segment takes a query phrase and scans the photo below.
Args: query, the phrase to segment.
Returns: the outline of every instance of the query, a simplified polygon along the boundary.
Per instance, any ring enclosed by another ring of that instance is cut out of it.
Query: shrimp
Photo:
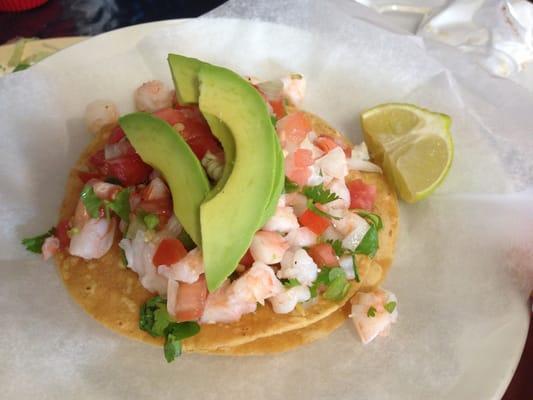
[[[103,200],[112,200],[115,196],[122,188],[121,186],[101,181],[96,181],[92,186],[96,196]]]
[[[289,153],[285,159],[285,173],[288,178],[292,181],[300,186],[303,186],[307,184],[310,177],[312,176],[313,170],[310,168],[313,164],[312,152],[310,150],[302,149],[296,149],[293,153]]]
[[[343,235],[346,236],[360,225],[364,225],[365,222],[367,226],[366,220],[354,212],[348,210],[344,210],[343,214],[338,216],[342,218],[333,221],[333,225],[335,229]]]
[[[292,193],[288,193],[281,196],[284,199],[285,205],[292,207],[295,214],[298,217],[306,211],[307,207],[307,198],[302,194],[298,192],[294,192]]]
[[[89,219],[83,226],[71,239],[69,249],[70,254],[83,258],[87,260],[100,258],[108,252],[112,245],[117,224],[115,218],[108,219],[104,218],[100,218],[98,219]]]
[[[307,247],[311,246],[317,242],[318,236],[312,231],[306,227],[301,227],[290,231],[284,238],[291,247]]]
[[[105,127],[113,125],[117,123],[119,115],[118,109],[113,102],[104,100],[97,100],[88,104],[85,111],[85,123],[90,133],[98,133]]]
[[[119,242],[119,246],[124,250],[127,261],[127,267],[131,269],[138,274],[140,283],[149,291],[158,293],[165,296],[167,292],[167,277],[159,273],[160,269],[156,269],[152,260],[157,247],[155,241],[147,241],[143,231],[138,230],[133,240],[123,239]],[[163,269],[160,270],[163,274]]]
[[[60,247],[60,243],[58,238],[54,236],[49,236],[51,237],[46,238],[43,244],[41,249],[44,260],[48,260],[49,259],[58,251]]]
[[[331,192],[335,193],[344,204],[344,208],[348,208],[350,205],[350,193],[344,179],[333,178],[326,186]]]
[[[220,288],[208,295],[203,314],[201,318],[201,323],[228,323],[238,321],[242,315],[256,311],[257,303],[264,304],[264,300],[277,295],[283,291],[283,287],[280,281],[276,277],[272,268],[261,262],[254,262],[251,268],[244,274],[231,284],[226,280]]]
[[[253,263],[252,267],[239,278],[232,283],[232,293],[240,301],[247,303],[259,303],[264,306],[264,300],[276,295],[282,292],[283,286],[276,276],[272,268],[265,264],[257,261]]]
[[[162,109],[171,107],[173,102],[174,96],[174,92],[166,87],[163,82],[157,80],[154,80],[143,83],[135,92],[134,97],[135,106],[138,111],[154,112]]]
[[[90,219],[90,217],[88,213],[82,200],[80,199],[77,204],[74,215],[72,221],[72,225],[74,230],[80,230]]]
[[[303,248],[293,247],[286,252],[281,261],[281,267],[277,274],[278,278],[297,279],[302,285],[309,286],[316,280],[318,272],[317,265],[309,255]]]
[[[275,213],[267,222],[262,229],[266,231],[274,231],[283,233],[287,233],[292,230],[297,229],[299,225],[296,215],[295,215],[292,207],[278,206]]]
[[[279,263],[282,260],[283,256],[289,247],[284,238],[278,233],[266,231],[258,231],[252,240],[250,248],[250,252],[254,260],[262,262],[268,265]]]
[[[277,295],[269,299],[272,306],[274,312],[280,314],[286,314],[294,310],[294,309],[299,302],[303,302],[309,300],[311,296],[310,291],[308,287],[299,285],[288,289],[284,289],[284,291]]]
[[[344,179],[348,172],[347,164],[346,160],[346,156],[344,152],[341,147],[336,147],[330,151],[325,155],[317,160],[315,163],[320,169],[323,175],[334,178]]]
[[[204,271],[204,266],[203,257],[201,252],[199,248],[195,248],[189,252],[186,256],[174,264],[170,266],[171,270],[170,271],[169,278],[179,281],[187,283],[191,283],[195,282]]]
[[[311,123],[305,113],[300,111],[289,114],[276,122],[276,128],[282,147],[290,152],[293,152],[305,138],[312,128]]]
[[[368,293],[358,292],[351,300],[352,305],[351,318],[360,337],[363,344],[367,344],[378,336],[388,336],[391,324],[396,322],[398,317],[397,302],[396,296],[390,292],[380,289],[376,290]]]
[[[315,138],[316,140],[316,135],[314,131],[312,131],[308,133],[308,134],[302,142],[300,143],[299,148],[309,150],[311,151],[313,159],[315,159],[319,158],[324,155],[324,151],[322,150],[314,144]]]
[[[300,106],[302,103],[305,95],[306,87],[306,81],[304,77],[300,74],[292,74],[287,77],[282,78],[281,81],[283,83],[283,87],[282,92],[285,97],[288,98],[291,103],[296,106]]]

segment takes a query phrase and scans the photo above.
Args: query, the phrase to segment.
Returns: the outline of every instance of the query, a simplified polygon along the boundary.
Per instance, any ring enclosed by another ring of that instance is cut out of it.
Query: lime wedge
[[[391,103],[377,106],[363,113],[361,119],[365,142],[374,161],[381,165],[388,179],[402,199],[411,203],[424,199],[438,187],[448,172],[453,158],[453,143],[450,131],[451,119],[448,115],[432,112],[410,104]]]

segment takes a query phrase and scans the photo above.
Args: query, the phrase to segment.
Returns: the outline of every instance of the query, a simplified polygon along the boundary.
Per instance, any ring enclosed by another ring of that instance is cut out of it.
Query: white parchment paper
[[[348,2],[270,2],[235,1],[215,12],[214,16],[252,18],[285,23],[293,27],[225,18],[170,22],[112,32],[63,51],[31,69],[0,79],[0,177],[0,311],[3,317],[0,339],[0,387],[4,398],[146,398],[259,399],[302,398],[417,399],[496,398],[505,390],[521,351],[529,319],[526,302],[530,287],[525,279],[519,282],[511,270],[531,268],[533,227],[532,119],[533,97],[525,88],[489,76],[447,47],[429,49],[450,56],[446,68],[430,54],[422,40],[375,26],[370,16],[348,6]],[[359,112],[381,102],[408,101],[452,115],[456,154],[451,172],[443,186],[428,200],[415,205],[401,205],[400,234],[396,259],[385,286],[399,296],[400,319],[389,338],[380,338],[363,348],[349,323],[326,339],[286,354],[268,357],[228,358],[188,355],[167,366],[160,349],[121,338],[90,319],[68,296],[52,266],[23,251],[20,238],[42,232],[55,222],[68,171],[89,139],[82,122],[85,104],[99,97],[115,101],[123,114],[133,110],[132,92],[141,82],[156,78],[172,84],[165,59],[168,52],[178,52],[228,66],[243,74],[270,79],[293,71],[306,74],[309,89],[305,108],[319,114],[356,141],[360,140]]]

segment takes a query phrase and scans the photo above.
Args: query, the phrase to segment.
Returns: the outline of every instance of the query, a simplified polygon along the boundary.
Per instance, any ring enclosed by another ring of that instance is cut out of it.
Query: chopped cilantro
[[[372,258],[376,253],[378,249],[379,245],[378,240],[378,234],[376,226],[374,224],[370,224],[370,228],[369,229],[358,246],[355,250],[355,254],[363,254],[367,255]]]
[[[28,251],[39,254],[42,253],[42,247],[46,238],[47,238],[55,234],[55,228],[52,228],[44,234],[33,237],[27,238],[22,239],[22,245],[24,245]]]
[[[321,210],[318,208],[316,206],[311,199],[307,199],[307,207],[309,210],[317,215],[330,219],[340,220],[339,219],[341,218],[333,216],[330,214]]]
[[[311,296],[313,298],[317,296],[320,285],[329,283],[329,269],[327,268],[323,268],[318,274],[316,279],[315,281],[310,288]]]
[[[124,249],[120,248],[120,252],[122,264],[124,268],[128,266],[128,262]]]
[[[384,305],[385,310],[389,313],[391,313],[395,310],[397,303],[394,301],[390,301]]]
[[[91,218],[98,218],[100,214],[100,208],[103,203],[101,199],[97,197],[92,186],[88,185],[85,185],[80,193],[80,197],[88,213]]]
[[[178,323],[171,322],[165,330],[166,339],[164,347],[164,351],[165,359],[170,363],[177,357],[181,355],[182,346],[181,344],[181,340],[196,335],[200,330],[200,326],[197,322],[190,321]]]
[[[376,311],[377,311],[375,307],[371,306],[371,308],[370,306],[367,312],[367,316],[369,317],[373,317],[371,318],[375,317],[376,313]]]
[[[331,282],[340,277],[346,279],[346,275],[343,269],[339,267],[335,267],[337,268],[331,268],[328,274],[328,280]]]
[[[285,178],[284,191],[284,193],[290,193],[295,192],[299,190],[299,186],[298,185],[287,178]]]
[[[284,287],[286,288],[290,288],[301,285],[301,283],[296,278],[292,278],[290,279],[282,279],[281,281]]]
[[[128,188],[119,191],[113,200],[105,203],[106,207],[110,209],[116,213],[123,221],[129,222],[130,206],[129,200],[131,191],[132,190]]]
[[[340,257],[345,254],[345,250],[342,246],[342,242],[339,240],[326,240],[326,243],[329,243],[332,247],[335,253],[338,257]]]
[[[24,70],[30,67],[30,64],[26,63],[19,63],[13,70],[13,72],[16,72]]]
[[[314,203],[325,204],[340,198],[333,192],[328,189],[324,188],[325,187],[321,184],[314,186],[306,186],[303,190],[303,194]]]
[[[151,335],[157,337],[165,336],[164,355],[168,363],[172,361],[181,354],[181,340],[197,334],[200,330],[200,326],[195,322],[182,322],[178,323],[173,321],[166,308],[166,300],[159,296],[155,296],[143,305],[140,310],[140,315],[139,328],[147,332]]]
[[[360,211],[359,210],[358,215],[368,220],[372,224],[376,226],[377,230],[383,229],[383,225],[381,217],[379,215],[369,212],[364,211]]]
[[[143,217],[143,221],[147,228],[151,230],[155,229],[158,225],[160,221],[159,222],[159,217],[155,214],[147,214]]]
[[[360,282],[360,278],[357,264],[356,260],[356,256],[355,252],[353,252],[351,253],[352,261],[352,265],[354,273],[354,278],[356,282]]]

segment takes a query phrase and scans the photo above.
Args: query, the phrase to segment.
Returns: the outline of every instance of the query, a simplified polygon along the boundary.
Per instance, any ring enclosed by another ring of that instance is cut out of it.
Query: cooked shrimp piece
[[[299,302],[303,302],[308,300],[311,298],[311,294],[309,288],[305,286],[300,285],[288,289],[284,289],[284,291],[277,295],[269,299],[270,302],[275,313],[286,314],[294,310],[294,309]]]
[[[229,280],[226,280],[220,288],[208,294],[204,310],[200,320],[201,323],[211,324],[218,323],[231,323],[239,320],[244,313],[254,312],[257,306],[256,303],[241,303],[237,302],[232,294]]]
[[[270,265],[278,263],[282,260],[283,256],[289,247],[284,238],[279,233],[266,231],[258,231],[253,238],[250,248],[251,254],[254,260],[259,261],[265,264]]]
[[[248,270],[240,277],[232,283],[232,294],[235,295],[237,300],[246,303],[259,303],[263,305],[265,300],[280,293],[284,288],[271,267],[263,263],[255,261],[249,270]]]
[[[143,200],[156,200],[170,198],[170,192],[167,186],[161,178],[157,177],[152,179],[148,185],[143,189],[142,196]]]
[[[70,254],[83,258],[87,260],[93,259],[97,259],[105,255],[112,246],[117,223],[115,218],[108,219],[104,218],[97,219],[89,219],[78,232],[71,237],[69,249]]]
[[[97,100],[88,104],[85,111],[85,123],[90,133],[98,133],[105,127],[113,125],[117,123],[119,115],[118,109],[113,102],[105,100]]]
[[[297,111],[288,115],[277,121],[276,128],[282,147],[290,152],[295,150],[305,138],[312,128],[309,118],[301,111]]]
[[[309,150],[311,151],[312,157],[314,160],[323,156],[324,155],[324,151],[323,151],[313,143],[316,139],[316,135],[314,131],[312,131],[308,133],[308,134],[302,142],[300,143],[299,148]]]
[[[155,267],[152,260],[157,248],[156,242],[147,240],[143,231],[138,230],[133,240],[124,238],[119,242],[119,246],[123,249],[127,260],[127,267],[131,269],[138,274],[139,280],[143,287],[151,292],[155,292],[166,296],[168,283],[165,275],[157,273],[160,269]]]
[[[44,260],[48,260],[49,259],[58,251],[60,247],[60,243],[58,238],[54,236],[49,236],[51,237],[46,238],[43,244],[41,249]]]
[[[308,247],[314,245],[317,241],[318,236],[312,231],[306,227],[301,227],[290,231],[284,238],[291,247]]]
[[[84,226],[87,221],[89,221],[90,217],[88,213],[82,200],[80,199],[77,204],[75,211],[74,216],[72,220],[72,228],[78,231]]]
[[[169,278],[179,281],[187,283],[191,283],[195,282],[204,271],[204,265],[202,253],[199,248],[195,248],[188,252],[186,256],[174,264],[170,266],[171,270],[170,273]]]
[[[326,175],[333,178],[344,179],[348,172],[347,164],[346,160],[346,156],[344,152],[341,147],[336,147],[330,151],[325,155],[317,160],[315,163],[320,169],[323,175]]]
[[[310,167],[313,165],[313,159],[311,150],[301,149],[296,149],[293,153],[289,153],[285,159],[285,173],[288,178],[293,182],[300,186],[306,185],[313,172]]]
[[[342,217],[337,220],[333,220],[333,225],[336,230],[345,236],[361,225],[368,226],[368,224],[365,219],[360,216],[356,213],[349,210],[344,210],[343,214],[339,216]]]
[[[294,212],[297,217],[304,213],[307,208],[307,198],[302,193],[296,192],[288,193],[281,196],[284,200],[285,204],[292,207]]]
[[[343,203],[343,208],[348,208],[350,205],[350,193],[344,179],[333,178],[326,186],[327,189],[336,194]]]
[[[351,318],[360,337],[363,344],[367,344],[378,336],[388,336],[391,324],[396,322],[398,317],[397,302],[396,296],[390,292],[382,289],[378,289],[370,293],[359,292],[351,299],[352,307]]]
[[[276,210],[274,215],[269,219],[262,229],[266,231],[271,231],[283,233],[287,233],[292,230],[297,229],[299,225],[296,215],[295,215],[292,207],[278,206]]]
[[[174,95],[173,91],[166,87],[163,82],[157,80],[153,80],[144,83],[135,91],[134,96],[135,107],[139,111],[153,112],[162,109],[171,107],[173,102]]]
[[[306,251],[302,248],[295,247],[286,251],[286,252],[281,261],[281,267],[277,274],[278,278],[297,279],[302,285],[309,286],[315,281],[318,273],[318,269],[316,264]]]
[[[291,103],[296,106],[300,106],[303,102],[305,94],[306,88],[306,81],[302,74],[292,74],[287,77],[282,78],[283,87],[282,92],[285,97],[288,98]]]
[[[115,196],[122,188],[121,186],[101,181],[96,181],[92,186],[96,196],[103,200],[112,200]]]

